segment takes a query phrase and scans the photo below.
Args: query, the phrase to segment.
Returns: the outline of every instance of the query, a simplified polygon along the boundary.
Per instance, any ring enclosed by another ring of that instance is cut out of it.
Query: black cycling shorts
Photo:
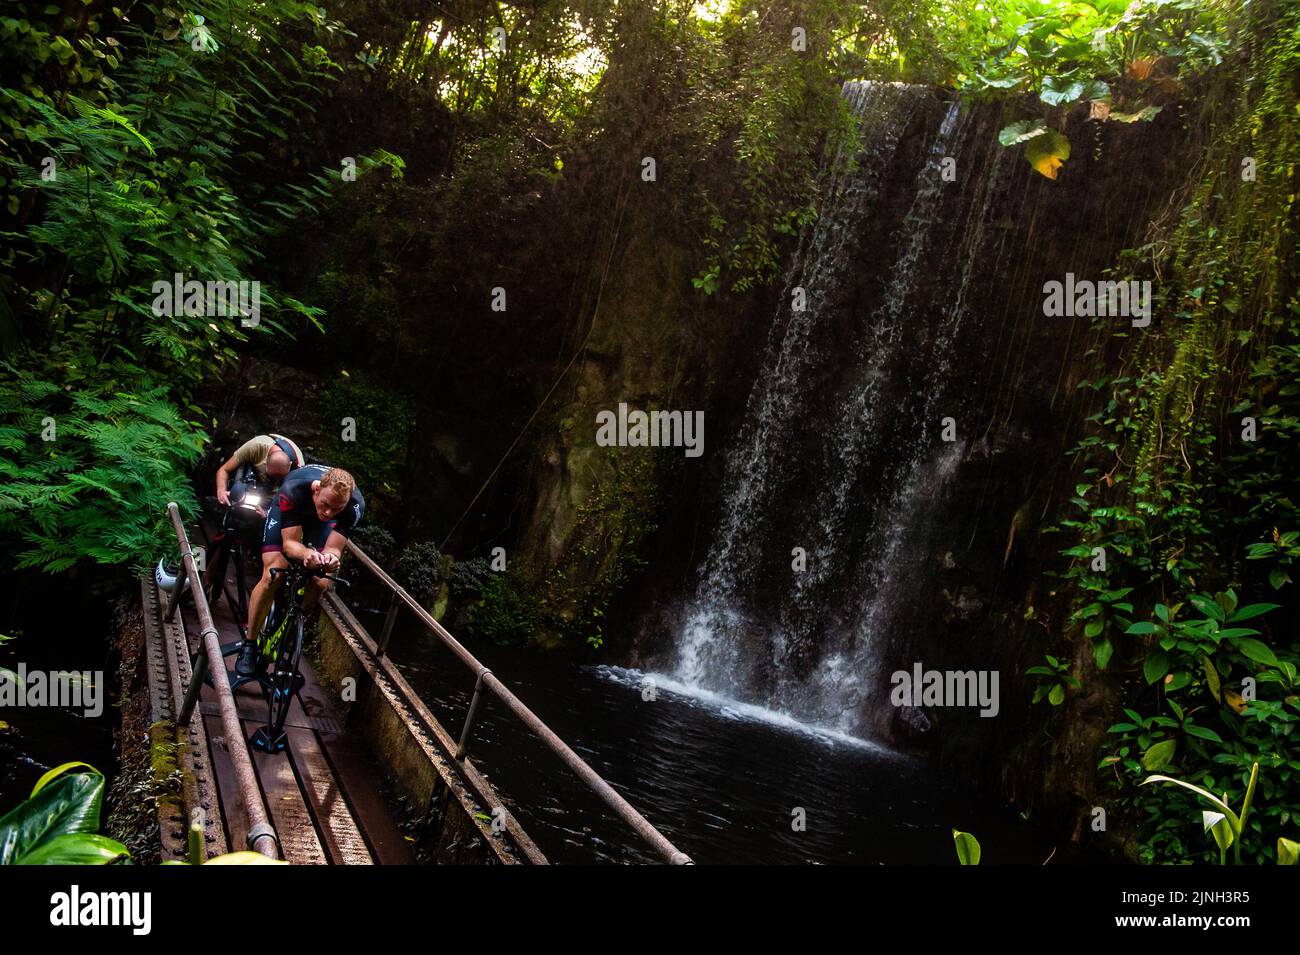
[[[281,510],[273,505],[268,511],[263,531],[262,553],[277,552],[282,551],[282,529]],[[302,544],[319,550],[323,549],[336,524],[336,519],[324,523],[314,522],[312,526],[299,524],[302,530]]]

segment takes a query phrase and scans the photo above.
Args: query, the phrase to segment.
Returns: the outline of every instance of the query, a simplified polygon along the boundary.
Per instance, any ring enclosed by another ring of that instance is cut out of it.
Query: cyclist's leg
[[[279,551],[263,553],[263,574],[254,587],[249,599],[248,635],[250,640],[255,639],[269,609],[273,592],[272,569],[287,569],[288,562]]]
[[[251,642],[256,640],[270,603],[272,580],[271,570],[287,568],[287,562],[282,553],[282,528],[276,509],[270,508],[264,521],[262,540],[262,575],[249,597],[249,607],[247,637]]]
[[[242,675],[249,675],[254,671],[256,663],[256,648],[261,626],[270,607],[274,583],[271,570],[287,568],[288,564],[281,551],[282,545],[281,526],[279,521],[273,518],[276,512],[272,510],[268,515],[263,529],[262,562],[263,568],[261,577],[249,597],[247,628],[245,635],[246,643],[235,670]]]
[[[236,665],[236,672],[242,676],[250,676],[256,671],[260,630],[270,608],[275,591],[280,581],[272,579],[271,570],[287,568],[288,562],[279,551],[269,551],[263,554],[263,572],[249,599],[248,629],[244,633],[245,643]]]

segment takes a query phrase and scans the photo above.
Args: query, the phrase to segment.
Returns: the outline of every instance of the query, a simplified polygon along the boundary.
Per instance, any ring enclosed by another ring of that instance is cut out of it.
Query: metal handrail
[[[379,655],[385,655],[399,606],[404,604],[418,617],[428,630],[440,639],[467,668],[476,674],[476,684],[455,755],[458,760],[464,759],[482,691],[488,689],[522,722],[534,733],[617,815],[637,832],[669,864],[693,864],[689,856],[678,849],[570,748],[435,619],[356,544],[349,540],[346,546],[357,558],[391,593],[391,601],[377,648]]]
[[[176,533],[200,628],[205,653],[198,657],[178,720],[181,725],[188,724],[206,675],[210,671],[218,699],[222,724],[248,824],[248,844],[251,849],[273,859],[278,858],[278,839],[267,818],[259,792],[251,759],[246,746],[236,745],[244,736],[224,662],[218,635],[177,504],[171,501],[168,511]],[[166,620],[173,620],[183,589],[179,579],[166,608]]]

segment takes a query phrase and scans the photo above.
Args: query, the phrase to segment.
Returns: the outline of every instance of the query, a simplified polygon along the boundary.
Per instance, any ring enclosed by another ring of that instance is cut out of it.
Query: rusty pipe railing
[[[690,857],[678,849],[570,748],[413,598],[358,546],[349,540],[347,547],[366,568],[388,589],[392,597],[381,640],[376,645],[381,656],[386,652],[398,607],[404,603],[420,620],[476,677],[475,688],[455,755],[457,759],[465,759],[473,723],[483,690],[490,691],[611,809],[666,861],[672,864],[692,864]]]
[[[218,635],[177,504],[171,501],[168,511],[175,530],[201,631],[204,654],[200,654],[192,673],[184,704],[177,720],[187,726],[207,671],[211,673],[219,704],[222,724],[248,824],[248,847],[270,858],[278,858],[278,839],[267,818],[259,792],[251,759],[246,746],[237,743],[245,739],[224,662]],[[174,617],[183,589],[179,579],[167,605],[166,616],[169,621]]]

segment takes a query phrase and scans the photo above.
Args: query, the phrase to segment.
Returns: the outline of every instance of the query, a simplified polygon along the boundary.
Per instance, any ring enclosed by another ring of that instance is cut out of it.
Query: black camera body
[[[227,528],[239,536],[244,543],[251,545],[260,545],[266,512],[273,504],[272,488],[259,482],[253,469],[245,468],[229,488],[230,506],[227,511],[226,518]]]

